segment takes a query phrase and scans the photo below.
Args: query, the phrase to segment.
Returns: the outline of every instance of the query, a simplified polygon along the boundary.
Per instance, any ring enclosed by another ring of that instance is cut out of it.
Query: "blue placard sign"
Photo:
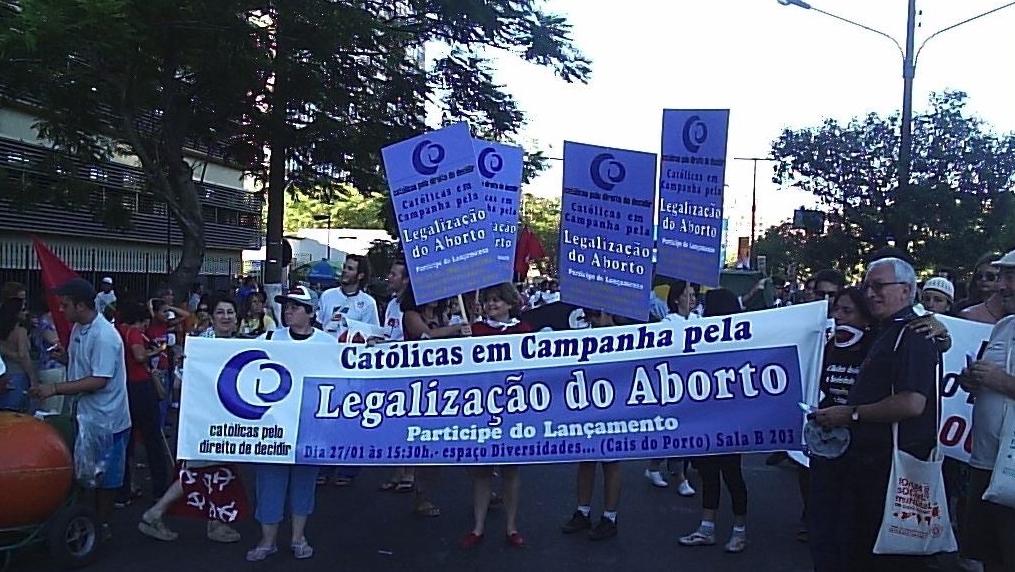
[[[653,270],[652,261],[656,155],[655,154],[564,142],[564,169],[559,268],[561,299],[566,302],[636,319],[648,319]]]
[[[729,110],[663,110],[662,153],[659,180],[658,274],[714,287],[718,286],[721,265],[724,181]]]
[[[514,256],[517,244],[519,217],[520,189],[522,179],[524,155],[522,148],[484,140],[474,139],[474,145],[478,172],[482,182],[482,194],[493,233],[495,246],[494,251],[497,263],[495,274],[498,282],[510,282],[513,277]]]
[[[496,272],[497,260],[492,254],[495,247],[495,239],[481,191],[481,180],[476,171],[476,160],[471,135],[466,124],[460,123],[384,147],[382,154],[403,249],[416,301],[425,303],[498,283]]]

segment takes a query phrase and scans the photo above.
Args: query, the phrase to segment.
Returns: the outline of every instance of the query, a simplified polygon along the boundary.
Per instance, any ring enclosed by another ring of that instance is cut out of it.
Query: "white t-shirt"
[[[354,295],[347,295],[338,287],[327,290],[320,296],[317,313],[317,318],[323,326],[324,331],[336,338],[340,337],[347,329],[345,322],[333,321],[332,316],[337,312],[342,314],[346,319],[363,322],[380,327],[376,301],[368,294],[358,289]]]
[[[117,300],[115,291],[111,290],[108,292],[103,292],[101,291],[97,293],[94,301],[96,310],[99,314],[103,314],[106,307],[115,304]]]
[[[383,327],[385,332],[385,339],[388,341],[400,341],[404,340],[403,320],[404,316],[400,304],[398,297],[394,297],[387,305]]]
[[[669,313],[664,317],[662,321],[675,321],[680,322],[687,321],[700,320],[701,318],[699,315],[692,312],[688,315],[687,319],[678,313]]]
[[[303,341],[315,343],[326,343],[335,344],[335,338],[324,332],[315,328],[310,337],[304,340],[298,340],[293,338],[290,334],[290,329],[286,327],[271,331],[271,340],[290,341]],[[260,340],[267,340],[269,331],[256,338]]]
[[[972,414],[972,450],[969,462],[972,467],[984,470],[993,470],[1000,445],[1000,432],[1004,418],[1006,405],[1015,408],[1015,401],[1004,395],[982,387],[977,393]],[[982,358],[1002,367],[1007,374],[1015,374],[1015,316],[1007,316],[995,325]]]
[[[102,377],[108,380],[104,387],[95,391],[79,394],[77,402],[77,415],[79,423],[89,423],[100,427],[110,433],[118,433],[131,427],[127,396],[125,358],[122,338],[112,325],[100,313],[90,324],[75,324],[71,332],[68,353],[67,379],[73,381],[88,377]]]

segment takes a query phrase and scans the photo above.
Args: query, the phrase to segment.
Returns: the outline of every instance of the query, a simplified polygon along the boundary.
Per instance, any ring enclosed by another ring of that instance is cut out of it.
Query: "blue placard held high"
[[[481,199],[481,180],[477,173],[473,141],[467,125],[460,123],[384,147],[382,154],[402,245],[416,301],[422,304],[497,283],[495,241],[485,204]]]
[[[655,154],[564,142],[564,171],[559,264],[561,299],[565,302],[641,320],[648,320],[653,270],[652,262],[656,159]]]
[[[517,239],[519,219],[520,189],[522,180],[524,155],[522,148],[478,139],[474,139],[477,168],[482,184],[481,191],[495,240],[494,252],[497,260],[495,275],[498,282],[510,282],[513,278],[513,268]]]
[[[714,287],[718,286],[721,263],[720,257],[722,236],[724,181],[729,110],[663,110],[662,155],[659,178],[658,274]]]

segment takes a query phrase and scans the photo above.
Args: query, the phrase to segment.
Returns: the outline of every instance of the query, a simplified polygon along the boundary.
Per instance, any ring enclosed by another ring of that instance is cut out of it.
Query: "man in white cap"
[[[109,319],[111,318],[111,314],[115,309],[117,298],[114,289],[114,283],[112,277],[107,276],[102,279],[100,286],[100,290],[96,295],[94,303],[97,313]],[[109,307],[109,313],[106,312]]]
[[[929,279],[925,282],[921,291],[920,298],[921,303],[927,311],[939,314],[950,314],[954,301],[954,286],[949,280],[943,277],[934,277]]]
[[[975,397],[972,414],[970,470],[970,481],[962,531],[961,553],[963,557],[983,562],[985,572],[1009,571],[1015,569],[1015,549],[1012,545],[1012,539],[1015,535],[1015,508],[1001,504],[1000,499],[984,498],[995,469],[995,461],[1013,436],[1002,434],[1005,416],[1015,401],[1015,300],[1015,249],[991,264],[1000,270],[996,295],[1000,297],[1003,314],[994,327],[981,359],[971,364],[961,373],[960,384]]]

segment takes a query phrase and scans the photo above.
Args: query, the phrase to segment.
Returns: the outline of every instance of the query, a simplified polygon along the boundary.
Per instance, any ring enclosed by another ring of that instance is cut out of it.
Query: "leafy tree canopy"
[[[384,221],[382,217],[386,196],[376,191],[360,192],[348,186],[342,187],[331,193],[331,198],[327,201],[309,196],[301,197],[296,193],[286,202],[284,228],[288,233],[303,228],[326,228],[329,222],[326,217],[330,217],[330,227],[335,228],[384,229]]]
[[[558,267],[561,201],[559,197],[548,198],[536,196],[530,193],[524,193],[523,198],[522,225],[527,225],[532,232],[537,236],[546,254],[546,258],[535,261],[537,266],[544,275],[556,276]]]
[[[771,155],[777,159],[773,182],[806,190],[816,195],[828,216],[828,234],[822,237],[791,233],[786,227],[773,228],[759,244],[759,253],[769,248],[791,254],[804,266],[832,266],[847,269],[859,263],[872,250],[892,243],[910,253],[921,268],[941,265],[968,268],[987,249],[1009,250],[1015,241],[1015,152],[1015,134],[996,134],[982,120],[966,112],[967,95],[955,90],[931,95],[927,112],[914,116],[912,174],[911,185],[900,189],[897,178],[900,116],[896,113],[885,118],[873,113],[842,123],[828,118],[821,126],[786,130],[773,143]]]
[[[189,284],[201,267],[204,250],[204,226],[189,148],[205,151],[267,181],[270,152],[286,172],[286,183],[327,193],[341,182],[363,190],[383,189],[379,148],[426,130],[424,105],[436,106],[445,121],[468,120],[477,134],[506,141],[516,135],[526,118],[505,86],[496,84],[489,53],[508,53],[553,70],[564,81],[586,81],[590,64],[573,45],[565,18],[545,12],[534,0],[404,0],[396,1],[303,0],[296,2],[241,0],[18,0],[0,5],[0,67],[5,104],[31,102],[41,134],[60,155],[96,163],[120,154],[136,156],[145,174],[147,189],[166,203],[183,234],[183,256],[172,278],[175,284]],[[423,47],[442,46],[441,55],[429,66]],[[51,177],[74,176],[68,169],[52,169]]]

